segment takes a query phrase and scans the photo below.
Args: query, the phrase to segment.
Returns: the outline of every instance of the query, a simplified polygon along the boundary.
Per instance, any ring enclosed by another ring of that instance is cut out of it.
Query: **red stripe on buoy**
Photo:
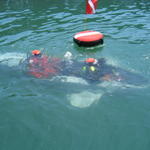
[[[99,44],[103,44],[103,39],[104,35],[102,33],[95,31],[81,31],[83,32],[76,33],[74,36],[74,41],[80,46],[94,46]]]

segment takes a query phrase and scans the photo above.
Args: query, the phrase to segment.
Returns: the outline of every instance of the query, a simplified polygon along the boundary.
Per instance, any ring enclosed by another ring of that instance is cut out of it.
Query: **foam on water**
[[[132,88],[138,88],[136,89],[146,88],[150,85],[149,84],[145,85],[136,85],[125,83],[124,83],[117,81],[105,81],[101,83],[96,86],[102,87],[106,89],[108,90],[106,91],[111,91],[111,92],[119,88],[123,89]]]
[[[25,60],[26,56],[26,54],[24,53],[18,53],[14,52],[12,53],[8,53],[0,54],[0,64],[7,65],[10,67],[17,66],[18,66],[21,61]]]
[[[86,85],[89,85],[87,81],[81,78],[73,76],[55,76],[57,77],[53,77],[53,78],[49,80],[54,81],[55,80],[56,81],[57,80],[61,82],[70,83],[74,83]]]

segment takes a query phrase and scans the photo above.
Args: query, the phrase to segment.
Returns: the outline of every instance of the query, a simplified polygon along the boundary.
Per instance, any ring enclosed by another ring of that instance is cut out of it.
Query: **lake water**
[[[66,51],[70,51],[76,59],[83,60],[88,57],[94,57],[98,58],[102,57],[106,58],[109,63],[131,71],[136,72],[149,79],[150,73],[150,0],[111,0],[99,1],[97,13],[93,15],[85,15],[85,0],[32,0],[0,0],[0,67],[1,71],[0,78],[0,150],[150,150],[150,90],[149,83],[139,86],[124,84],[113,82],[105,82],[98,85],[88,84],[85,80],[72,77],[60,77],[56,79],[36,79],[18,70],[18,64],[20,60],[25,58],[27,53],[34,49],[40,49],[49,55],[62,58]],[[104,35],[104,45],[91,48],[92,49],[78,47],[73,41],[74,34],[84,30],[93,30],[102,32]]]

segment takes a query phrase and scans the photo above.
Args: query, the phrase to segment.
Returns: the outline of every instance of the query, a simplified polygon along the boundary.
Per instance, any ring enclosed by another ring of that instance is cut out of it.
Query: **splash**
[[[8,53],[0,54],[0,64],[6,65],[10,67],[17,66],[18,66],[20,62],[26,59],[26,54],[24,53],[17,53],[13,52],[15,53]]]
[[[53,78],[49,80],[52,81],[58,81],[68,83],[73,83],[85,85],[89,85],[89,83],[85,80],[81,78],[73,76],[55,76],[57,77],[53,77]]]

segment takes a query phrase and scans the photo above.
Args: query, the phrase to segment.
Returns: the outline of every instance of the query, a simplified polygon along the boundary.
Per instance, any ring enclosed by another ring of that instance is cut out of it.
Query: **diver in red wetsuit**
[[[45,55],[42,54],[40,50],[33,50],[32,53],[32,57],[31,55],[28,59],[28,70],[29,74],[30,74],[37,78],[47,78],[51,76],[53,76],[57,74],[58,74],[56,62],[60,62],[59,61],[58,59],[49,59],[49,57]]]

